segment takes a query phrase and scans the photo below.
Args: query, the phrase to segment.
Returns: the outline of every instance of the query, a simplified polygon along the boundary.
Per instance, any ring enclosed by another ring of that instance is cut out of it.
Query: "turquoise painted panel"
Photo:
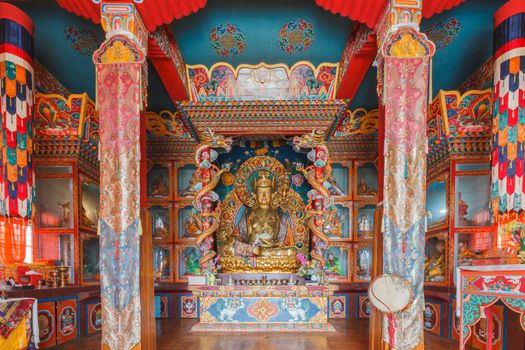
[[[323,301],[322,306],[316,305],[312,298],[210,298],[213,302],[208,305],[201,301],[202,312],[201,317],[201,322],[205,319],[209,322],[269,323],[280,322],[294,322],[298,323],[313,322],[319,322],[318,318],[319,314],[327,316],[328,309],[326,297]],[[210,321],[210,315],[214,320]],[[207,314],[203,318],[202,314]]]

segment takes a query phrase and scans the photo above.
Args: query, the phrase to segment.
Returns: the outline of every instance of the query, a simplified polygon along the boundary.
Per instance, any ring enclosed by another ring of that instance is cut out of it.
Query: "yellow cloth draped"
[[[17,327],[11,332],[7,339],[0,336],[0,349],[5,350],[20,350],[28,348],[28,340],[26,331],[28,326],[28,321],[27,317],[24,317]]]

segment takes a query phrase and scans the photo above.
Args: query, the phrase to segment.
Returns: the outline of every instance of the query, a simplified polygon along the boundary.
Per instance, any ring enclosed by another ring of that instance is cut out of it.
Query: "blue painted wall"
[[[184,58],[188,64],[203,64],[209,66],[217,62],[225,61],[235,66],[242,63],[256,64],[262,61],[269,63],[284,63],[291,65],[301,60],[307,60],[316,65],[323,62],[338,62],[343,51],[353,23],[347,18],[332,14],[316,5],[314,1],[286,0],[249,1],[245,0],[209,0],[205,8],[194,14],[176,21],[171,25],[175,33]],[[278,45],[278,34],[282,26],[290,20],[300,18],[313,24],[315,32],[315,39],[309,49],[299,54],[289,54],[283,51]],[[235,24],[244,34],[246,39],[246,47],[243,53],[234,57],[227,57],[217,54],[210,45],[209,38],[212,27],[225,23]]]

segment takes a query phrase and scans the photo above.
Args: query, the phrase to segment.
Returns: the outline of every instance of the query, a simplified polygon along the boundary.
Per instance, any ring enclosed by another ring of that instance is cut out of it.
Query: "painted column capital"
[[[148,36],[148,32],[137,10],[136,6],[132,2],[126,3],[109,3],[102,3],[100,7],[101,19],[101,23],[102,27],[106,33],[106,39],[108,40],[115,35],[120,35],[127,36],[132,41],[136,42],[137,46],[140,47],[145,54],[147,53]]]

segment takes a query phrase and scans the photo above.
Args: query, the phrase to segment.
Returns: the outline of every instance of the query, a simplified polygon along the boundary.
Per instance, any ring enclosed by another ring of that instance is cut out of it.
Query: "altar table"
[[[37,299],[27,298],[14,299],[0,300],[0,349],[4,350],[37,349],[39,342],[38,313],[37,308]]]
[[[200,322],[192,328],[192,331],[239,331],[243,332],[274,331],[336,331],[328,322],[328,300],[338,288],[334,285],[316,286],[235,286],[219,285],[221,286],[188,286],[194,295],[199,298]]]
[[[456,312],[460,317],[460,349],[464,350],[467,342],[472,333],[471,326],[475,324],[483,317],[482,312],[487,320],[487,338],[491,340],[492,331],[493,327],[491,306],[499,300],[500,300],[513,311],[520,313],[520,323],[525,332],[525,264],[521,265],[494,265],[463,267],[458,268],[456,288],[457,288],[457,307]],[[487,341],[486,349],[492,350],[492,341]]]

